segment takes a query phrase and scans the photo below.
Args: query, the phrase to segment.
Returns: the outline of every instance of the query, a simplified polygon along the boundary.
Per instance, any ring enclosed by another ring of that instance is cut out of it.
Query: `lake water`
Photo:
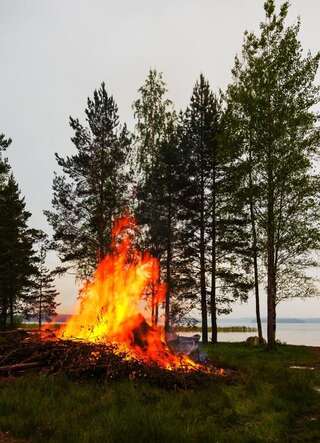
[[[296,321],[281,323],[283,322],[277,323],[276,338],[283,343],[297,345],[320,346],[320,320],[317,322],[309,322],[306,320],[303,322],[294,322]],[[257,335],[257,332],[249,332],[245,333],[241,332],[218,332],[218,341],[223,342],[242,342],[251,336]],[[256,327],[255,321],[251,318],[245,319],[220,319],[218,326],[222,327],[239,326]],[[267,338],[267,326],[266,321],[262,323],[264,337]],[[190,336],[194,335],[196,332],[180,332],[179,335]],[[210,331],[209,333],[209,340],[210,338]]]
[[[276,334],[277,339],[284,343],[288,344],[299,345],[320,346],[320,323],[296,323],[278,323]],[[240,342],[244,341],[251,336],[258,335],[254,332],[242,333],[235,332],[221,333],[218,333],[218,341],[223,342]],[[234,321],[226,321],[221,320],[218,326],[244,326],[253,327],[255,326],[252,322]],[[263,332],[265,339],[267,335],[267,324],[263,323]],[[187,335],[193,335],[192,333]]]

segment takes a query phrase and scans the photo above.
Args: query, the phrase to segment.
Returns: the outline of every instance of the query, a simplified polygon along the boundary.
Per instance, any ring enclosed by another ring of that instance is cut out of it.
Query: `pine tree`
[[[35,263],[33,246],[34,242],[34,230],[28,229],[27,222],[31,215],[25,208],[25,203],[23,198],[21,198],[17,183],[11,174],[2,188],[0,188],[0,311],[0,328],[6,328],[9,324],[12,328],[14,324],[14,316],[20,312],[24,292],[31,284],[31,280],[32,276],[35,272]]]
[[[185,167],[185,186],[183,199],[184,207],[184,226],[185,254],[194,257],[194,269],[199,279],[202,328],[202,341],[207,344],[208,338],[207,292],[206,273],[206,256],[208,252],[206,230],[208,223],[207,217],[209,208],[207,194],[211,177],[211,157],[214,132],[214,123],[216,115],[215,102],[213,95],[210,90],[208,83],[202,75],[194,88],[190,104],[185,113],[185,131],[183,141],[183,151]]]
[[[26,294],[24,308],[24,315],[28,318],[36,318],[41,329],[43,320],[48,321],[54,316],[56,315],[56,309],[58,305],[56,299],[59,294],[54,285],[55,276],[55,272],[48,269],[46,265],[47,252],[50,248],[50,243],[46,234],[39,231],[38,235],[37,270],[32,282],[32,289]]]
[[[145,240],[144,244],[161,262],[166,256],[165,277],[168,287],[165,310],[166,314],[165,324],[167,330],[169,326],[170,298],[172,284],[171,280],[173,223],[174,211],[174,179],[175,175],[173,158],[176,147],[174,138],[176,117],[170,100],[166,98],[167,89],[161,74],[154,70],[150,70],[144,84],[139,90],[140,97],[134,103],[133,107],[136,120],[136,166],[138,170],[137,199],[136,213],[139,223],[144,226]],[[153,324],[158,322],[158,309],[153,301],[154,295],[151,287],[151,305],[153,306],[151,316]]]
[[[198,278],[195,289],[200,286],[202,325],[202,338],[205,343],[208,339],[207,324],[208,295],[210,295],[209,305],[211,317],[212,331],[212,341],[217,342],[217,314],[230,312],[230,304],[236,298],[246,299],[247,293],[250,287],[250,282],[243,273],[238,271],[245,256],[244,251],[247,245],[243,227],[244,222],[234,208],[234,191],[235,185],[233,169],[233,152],[222,142],[223,138],[222,111],[218,101],[210,89],[209,84],[202,74],[194,89],[190,105],[185,114],[185,130],[183,143],[185,184],[184,194],[181,200],[184,208],[184,233],[185,255],[193,257],[193,269]]]
[[[257,236],[257,246],[261,248],[262,260],[267,264],[268,334],[268,345],[273,346],[275,341],[277,292],[281,274],[287,269],[304,269],[313,263],[308,252],[319,247],[319,180],[313,172],[313,157],[318,149],[320,136],[319,129],[316,125],[317,116],[311,108],[319,102],[319,88],[313,84],[318,67],[320,55],[313,56],[309,53],[304,58],[298,36],[301,22],[285,28],[285,22],[288,12],[289,2],[284,2],[278,15],[275,10],[275,1],[269,0],[265,2],[266,19],[260,26],[261,32],[259,36],[246,32],[242,53],[242,61],[237,59],[233,71],[234,81],[229,90],[230,97],[237,116],[238,129],[244,150],[244,156],[250,170],[251,179],[249,201],[254,201],[253,210]]]
[[[68,267],[76,268],[78,276],[89,277],[96,265],[107,252],[107,247],[110,243],[112,223],[113,219],[123,211],[127,204],[128,169],[126,162],[130,146],[130,139],[126,126],[119,123],[118,108],[112,96],[108,95],[103,82],[101,87],[94,91],[93,98],[88,98],[87,105],[85,112],[87,126],[82,125],[78,119],[70,118],[70,125],[74,133],[72,141],[76,149],[76,154],[64,158],[56,154],[58,165],[64,170],[62,175],[55,175],[53,182],[53,210],[44,212],[54,230],[54,245],[62,262]]]
[[[165,330],[169,331],[174,324],[181,320],[188,312],[192,298],[188,297],[187,287],[185,283],[186,277],[189,273],[183,258],[183,250],[184,246],[180,240],[181,218],[180,209],[180,196],[183,185],[181,180],[183,165],[181,151],[181,136],[182,128],[180,122],[173,121],[167,126],[166,135],[160,146],[157,173],[157,188],[155,188],[158,197],[157,204],[160,210],[158,223],[161,227],[161,241],[163,245],[163,250],[161,263],[163,270],[162,274],[166,282],[167,287],[165,305]]]

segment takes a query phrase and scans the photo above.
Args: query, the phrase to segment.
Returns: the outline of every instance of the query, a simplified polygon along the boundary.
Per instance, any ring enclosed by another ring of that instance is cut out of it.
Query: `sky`
[[[54,152],[64,155],[72,153],[71,133],[68,123],[69,115],[83,119],[86,99],[104,80],[109,93],[113,94],[118,105],[121,119],[133,128],[132,103],[150,68],[162,71],[169,90],[169,95],[178,110],[184,108],[189,101],[194,83],[202,71],[215,91],[225,88],[232,78],[230,74],[235,55],[241,51],[244,30],[257,31],[264,14],[262,0],[63,0],[0,0],[0,132],[14,139],[7,155],[26,201],[27,207],[32,213],[31,225],[51,233],[42,210],[50,208],[53,171],[59,171],[54,158]],[[288,22],[293,23],[299,14],[302,21],[300,37],[303,47],[314,52],[320,49],[320,0],[292,0]],[[284,317],[320,317],[320,299],[291,301],[278,306],[278,315]],[[60,312],[72,312],[77,293],[74,278],[70,276],[57,280],[57,287],[60,292]],[[248,304],[235,304],[232,317],[254,316],[254,303],[251,296]],[[54,267],[58,259],[51,254],[49,264]],[[263,296],[261,312],[266,313],[266,304]]]

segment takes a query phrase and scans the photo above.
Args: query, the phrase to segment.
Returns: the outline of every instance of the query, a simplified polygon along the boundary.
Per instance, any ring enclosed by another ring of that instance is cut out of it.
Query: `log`
[[[29,331],[26,330],[22,328],[17,328],[19,329],[5,330],[0,330],[0,336],[17,336],[21,337],[22,335],[25,336],[29,335]]]
[[[20,363],[11,365],[1,366],[0,368],[0,372],[14,372],[27,369],[34,368],[41,366],[41,363],[39,362],[32,362],[28,363]]]

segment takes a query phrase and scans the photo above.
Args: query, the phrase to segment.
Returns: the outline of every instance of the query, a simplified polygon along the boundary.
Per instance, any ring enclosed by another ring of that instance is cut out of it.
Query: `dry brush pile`
[[[155,364],[146,363],[118,350],[115,344],[91,343],[74,340],[61,340],[52,335],[51,339],[41,339],[38,332],[20,330],[0,332],[0,377],[17,376],[31,373],[54,374],[65,374],[70,377],[79,380],[94,379],[107,381],[124,379],[137,380],[145,380],[158,386],[171,389],[180,388],[184,389],[193,388],[215,379],[233,380],[235,376],[235,372],[229,369],[221,369],[208,362],[202,368],[190,370],[182,365],[180,369],[170,370],[162,368]]]

